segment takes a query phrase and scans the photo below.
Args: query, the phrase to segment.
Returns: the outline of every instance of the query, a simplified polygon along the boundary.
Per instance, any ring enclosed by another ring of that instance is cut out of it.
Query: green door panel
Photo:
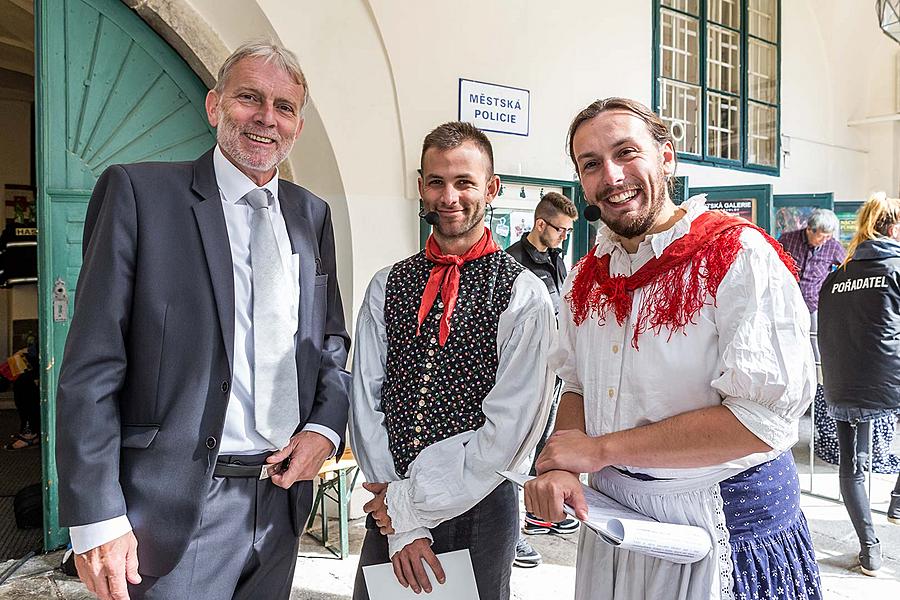
[[[41,382],[44,431],[45,549],[49,550],[67,543],[67,532],[58,525],[55,449],[55,396],[60,363],[77,292],[75,288],[81,264],[81,245],[84,217],[91,191],[100,173],[111,164],[145,161],[192,160],[215,143],[214,131],[206,121],[204,101],[207,89],[176,52],[120,0],[37,0],[35,13],[37,49],[36,56],[37,154],[39,249],[39,312],[41,319],[41,361],[46,366]],[[68,295],[68,308],[59,320],[54,320],[53,287],[58,278],[64,282]]]

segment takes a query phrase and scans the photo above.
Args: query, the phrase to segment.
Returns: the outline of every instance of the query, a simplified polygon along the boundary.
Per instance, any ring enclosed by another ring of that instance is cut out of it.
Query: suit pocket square
[[[148,448],[156,436],[159,430],[159,425],[127,425],[122,428],[121,446],[125,448],[139,448],[141,449]]]

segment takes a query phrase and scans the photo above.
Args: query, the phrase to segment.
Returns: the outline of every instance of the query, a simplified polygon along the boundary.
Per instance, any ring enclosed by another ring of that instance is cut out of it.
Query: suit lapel
[[[230,370],[233,364],[234,324],[234,275],[226,223],[214,171],[211,150],[194,163],[194,173],[193,190],[202,200],[192,206],[201,236],[217,308],[223,341]]]
[[[312,306],[315,289],[315,278],[319,270],[316,263],[318,255],[315,246],[316,237],[311,223],[305,218],[295,198],[287,191],[286,186],[279,184],[279,202],[291,243],[293,253],[299,255],[299,276],[298,329],[299,333],[310,330],[313,313]]]

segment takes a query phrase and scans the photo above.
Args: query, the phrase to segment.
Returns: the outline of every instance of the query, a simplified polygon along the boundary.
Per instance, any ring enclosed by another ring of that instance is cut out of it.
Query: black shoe
[[[532,568],[538,566],[542,561],[542,557],[527,541],[520,537],[517,542],[516,547],[516,553],[513,565],[523,568]]]
[[[891,498],[887,512],[887,517],[889,522],[896,525],[900,525],[900,492],[891,492]]]
[[[859,554],[860,568],[863,574],[874,577],[877,576],[882,564],[882,556],[880,542],[876,542],[873,546],[863,546]]]
[[[525,518],[525,523],[523,529],[524,533],[531,535],[538,535],[550,533],[555,533],[564,535],[572,533],[578,530],[579,526],[579,522],[571,518],[567,518],[559,522],[544,521],[531,513],[527,512]]]

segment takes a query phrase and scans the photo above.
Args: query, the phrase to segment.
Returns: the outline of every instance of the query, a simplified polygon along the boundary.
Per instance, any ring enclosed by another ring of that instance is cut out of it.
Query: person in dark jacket
[[[561,299],[561,290],[567,274],[562,247],[578,216],[577,208],[570,199],[556,191],[544,194],[534,210],[534,227],[516,242],[507,248],[507,252],[521,264],[540,278],[547,287],[556,313],[558,313]],[[545,521],[527,512],[523,529],[529,535],[551,533],[566,534],[576,532],[579,525],[575,519],[567,518],[560,522]],[[538,566],[542,560],[541,556],[520,534],[516,547],[515,566],[526,568]],[[535,450],[534,462],[540,453],[553,429],[562,383],[557,379],[548,420],[544,430]],[[535,475],[536,471],[533,463],[529,474]]]
[[[567,274],[562,249],[562,245],[573,228],[573,224],[578,215],[574,204],[568,197],[556,192],[544,194],[535,209],[534,227],[516,242],[507,248],[507,252],[521,264],[534,273],[544,282],[548,289],[555,310],[558,314],[560,299],[560,292]]]
[[[839,476],[841,493],[860,542],[859,566],[864,574],[875,575],[882,563],[881,545],[875,533],[864,482],[864,467],[868,460],[870,428],[873,420],[900,412],[900,199],[890,199],[878,193],[864,203],[859,212],[858,229],[850,245],[846,262],[826,278],[820,291],[819,306],[820,317],[819,340],[828,413],[836,422],[840,452]],[[888,518],[891,523],[900,524],[900,478],[891,495]]]

